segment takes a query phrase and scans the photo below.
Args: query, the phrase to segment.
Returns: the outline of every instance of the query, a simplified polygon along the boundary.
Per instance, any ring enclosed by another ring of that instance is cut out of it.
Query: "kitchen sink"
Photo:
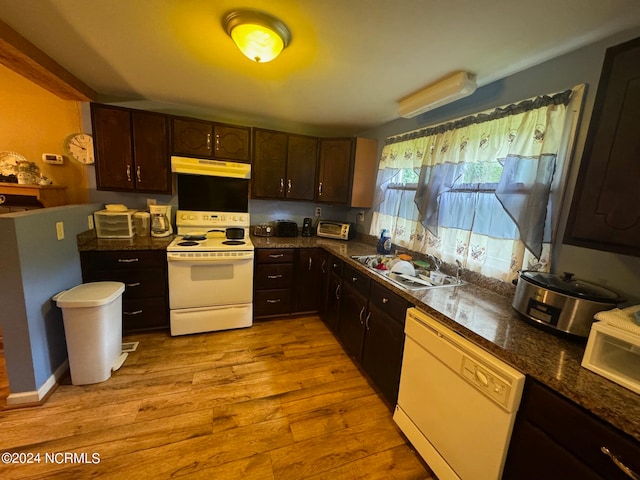
[[[411,291],[419,291],[437,288],[461,286],[466,284],[467,282],[458,279],[454,276],[447,275],[442,272],[436,271],[429,271],[419,268],[415,268],[410,262],[402,261],[396,256],[384,255],[351,256],[351,258],[366,267],[374,274],[389,282],[394,284],[400,288]]]

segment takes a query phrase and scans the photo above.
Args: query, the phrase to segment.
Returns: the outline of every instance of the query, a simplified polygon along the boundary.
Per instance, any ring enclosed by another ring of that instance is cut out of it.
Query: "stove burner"
[[[198,242],[194,241],[182,241],[177,243],[178,246],[197,246],[198,244]]]
[[[245,243],[245,241],[235,240],[225,240],[227,241],[223,241],[222,244],[229,245],[244,245]]]

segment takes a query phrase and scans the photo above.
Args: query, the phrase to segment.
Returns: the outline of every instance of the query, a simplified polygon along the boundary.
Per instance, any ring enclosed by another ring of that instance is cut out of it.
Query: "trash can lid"
[[[120,296],[124,290],[124,283],[120,282],[106,281],[100,282],[93,282],[82,284],[60,293],[53,298],[56,302],[57,306],[61,308],[78,308],[100,306],[110,303]]]

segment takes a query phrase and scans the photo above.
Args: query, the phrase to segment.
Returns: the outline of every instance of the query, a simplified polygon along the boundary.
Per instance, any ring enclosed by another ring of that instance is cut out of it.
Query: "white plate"
[[[17,175],[17,166],[18,162],[26,162],[28,161],[25,157],[20,154],[16,152],[8,151],[0,152],[0,174],[5,175]]]

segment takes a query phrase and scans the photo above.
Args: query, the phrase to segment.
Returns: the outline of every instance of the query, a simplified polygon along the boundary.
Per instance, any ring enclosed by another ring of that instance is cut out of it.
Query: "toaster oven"
[[[355,224],[347,222],[343,222],[326,220],[320,220],[317,227],[317,236],[321,237],[344,240],[350,240],[354,238],[356,233]]]

